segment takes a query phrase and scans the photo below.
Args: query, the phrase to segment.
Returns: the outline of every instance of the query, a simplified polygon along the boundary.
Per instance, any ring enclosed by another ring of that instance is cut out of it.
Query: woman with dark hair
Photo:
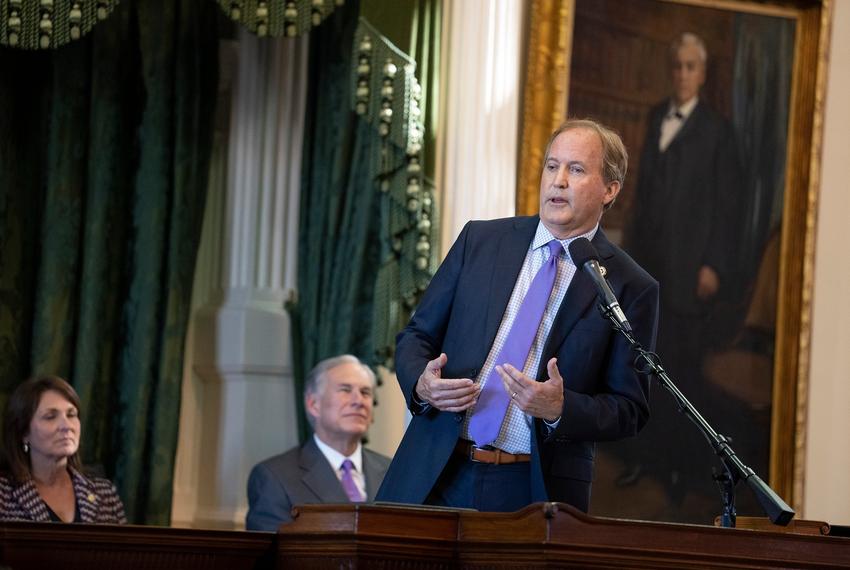
[[[105,479],[83,475],[79,455],[81,429],[79,396],[64,379],[52,376],[30,378],[17,387],[8,400],[4,417],[2,465],[0,463],[0,520],[17,520],[50,522],[127,523],[123,505],[113,484]]]

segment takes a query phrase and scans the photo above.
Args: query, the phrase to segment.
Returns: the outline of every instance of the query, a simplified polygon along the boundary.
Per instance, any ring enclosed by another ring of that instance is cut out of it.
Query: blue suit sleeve
[[[574,441],[609,441],[634,436],[643,428],[649,418],[649,378],[636,373],[632,366],[635,354],[624,338],[617,334],[611,346],[601,385],[595,394],[580,393],[566,389],[561,421],[548,437],[565,437]],[[659,290],[657,282],[652,281],[636,294],[624,308],[637,341],[648,350],[654,350],[658,318]],[[569,363],[558,363],[566,382],[569,371]]]
[[[415,402],[413,397],[418,379],[429,361],[439,356],[442,350],[443,341],[451,313],[457,284],[463,265],[465,245],[471,223],[467,223],[432,279],[416,311],[408,324],[397,337],[397,343],[395,361],[398,380],[409,409],[415,415],[428,412],[432,407]]]

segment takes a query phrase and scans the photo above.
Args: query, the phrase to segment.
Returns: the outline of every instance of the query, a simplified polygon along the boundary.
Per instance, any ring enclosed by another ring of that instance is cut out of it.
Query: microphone
[[[593,282],[606,312],[613,316],[619,326],[627,332],[632,332],[631,327],[622,310],[617,299],[605,278],[606,271],[599,263],[599,257],[596,250],[587,238],[582,237],[574,240],[568,246],[570,255],[577,267],[582,267]]]

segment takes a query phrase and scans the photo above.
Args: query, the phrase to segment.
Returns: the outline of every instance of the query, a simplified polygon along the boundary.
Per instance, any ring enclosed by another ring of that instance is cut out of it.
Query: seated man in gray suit
[[[322,361],[308,374],[304,390],[305,409],[315,432],[304,445],[263,461],[252,469],[247,486],[249,505],[246,521],[246,529],[274,531],[283,523],[293,520],[290,511],[294,505],[314,503],[337,503],[371,501],[380,486],[390,461],[388,457],[363,448],[361,439],[372,422],[374,395],[376,381],[374,373],[354,356],[344,355]]]

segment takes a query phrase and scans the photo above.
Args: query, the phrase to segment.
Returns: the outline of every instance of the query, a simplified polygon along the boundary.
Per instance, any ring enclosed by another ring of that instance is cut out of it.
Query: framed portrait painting
[[[729,438],[738,456],[792,505],[800,503],[804,418],[816,193],[829,5],[826,1],[632,0],[534,0],[530,9],[517,209],[522,215],[537,212],[539,173],[548,136],[566,117],[595,119],[619,132],[629,152],[629,171],[615,206],[603,216],[601,229],[659,281],[661,304],[656,352],[676,384],[715,429]],[[678,411],[673,398],[653,382],[651,422],[636,439],[599,445],[591,514],[710,524],[722,508],[714,475],[723,468],[698,430]],[[739,514],[762,516],[759,506],[742,484],[737,493]]]

